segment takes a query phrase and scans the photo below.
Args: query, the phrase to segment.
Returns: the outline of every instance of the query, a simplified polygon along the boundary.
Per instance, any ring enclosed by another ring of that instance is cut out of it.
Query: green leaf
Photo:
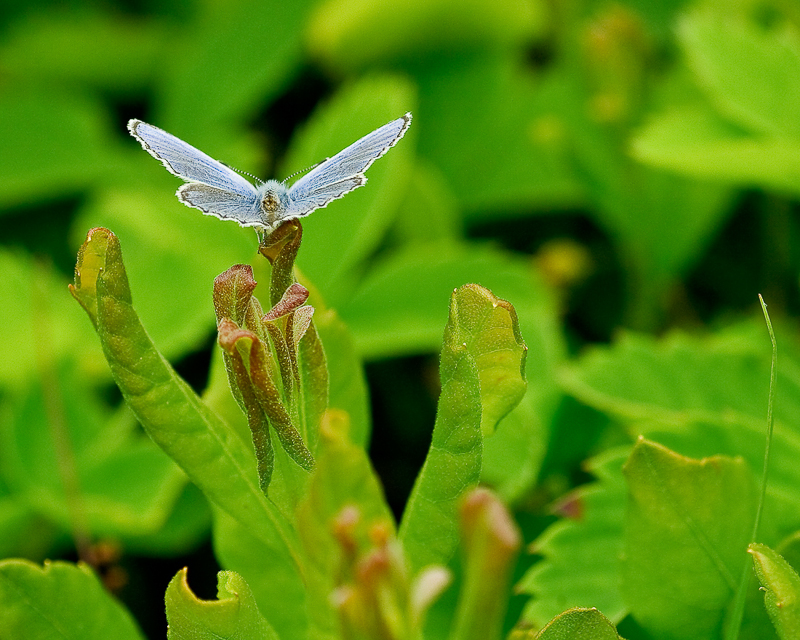
[[[6,638],[23,638],[77,640],[143,640],[143,636],[128,612],[107,592],[92,571],[84,564],[74,565],[64,562],[46,562],[43,568],[24,560],[2,560],[0,564],[0,628]]]
[[[265,640],[278,640],[278,635],[260,613],[248,584],[239,574],[229,571],[218,572],[217,600],[209,601],[199,600],[191,590],[187,581],[187,569],[183,568],[170,582],[165,595],[167,619],[169,624],[167,636],[169,640],[239,640],[243,638],[257,638]]]
[[[330,204],[303,221],[303,244],[298,259],[300,270],[319,291],[329,305],[336,307],[350,288],[353,275],[365,259],[375,251],[392,222],[402,199],[411,173],[416,124],[412,122],[409,132],[367,171],[367,185]],[[301,170],[337,153],[371,131],[415,109],[416,101],[414,86],[401,76],[380,75],[366,77],[353,84],[347,85],[329,101],[320,106],[293,140],[284,165],[286,174]]]
[[[800,637],[800,610],[797,605],[800,601],[800,577],[784,558],[765,545],[753,543],[748,550],[753,557],[753,561],[756,574],[764,592],[765,606],[781,640],[792,640]]]
[[[0,431],[0,456],[3,481],[37,514],[60,525],[65,532],[78,525],[95,534],[120,538],[152,534],[163,526],[186,483],[185,475],[149,438],[143,437],[126,410],[122,416],[110,415],[83,374],[69,361],[61,361],[40,360],[40,378],[30,384],[25,393],[8,398],[8,426]],[[48,340],[40,334],[41,343]]]
[[[467,285],[454,292],[450,310],[450,320],[445,335],[445,348],[441,362],[442,377],[449,377],[457,365],[446,356],[454,355],[456,360],[460,359],[463,348],[473,360],[478,372],[481,404],[481,429],[484,436],[493,434],[498,423],[519,403],[526,391],[525,369],[527,349],[520,333],[518,320],[514,307],[506,301],[495,297],[487,290],[477,285]],[[491,301],[491,307],[487,306],[487,300]]]
[[[634,334],[623,334],[613,347],[591,349],[572,367],[562,372],[562,381],[567,389],[583,402],[618,419],[633,437],[641,434],[685,455],[698,458],[719,454],[744,457],[751,470],[762,468],[770,371],[771,344],[760,319],[712,337],[695,338],[677,332],[661,340]],[[777,375],[780,402],[774,407],[775,423],[771,453],[769,481],[759,537],[771,545],[798,529],[799,522],[792,514],[800,513],[800,498],[796,490],[800,477],[797,461],[800,456],[800,440],[794,426],[800,406],[800,358],[792,335],[777,331],[781,354]]]
[[[259,490],[252,450],[248,450],[240,438],[206,407],[156,350],[133,309],[130,291],[118,241],[107,229],[93,229],[79,253],[75,285],[70,288],[95,325],[114,378],[127,402],[151,438],[173,458],[210,499],[267,541],[275,534],[282,542],[281,552],[296,560],[296,543],[283,517]]]
[[[488,490],[479,488],[466,497],[460,509],[465,573],[457,610],[450,636],[451,640],[500,640],[504,615],[508,603],[510,574],[522,541],[521,535],[510,514],[499,499]]]
[[[545,628],[535,636],[535,640],[622,640],[613,625],[597,608],[573,608],[559,615],[547,624]]]
[[[262,613],[269,621],[281,638],[308,638],[310,624],[308,607],[309,591],[305,576],[300,574],[293,558],[286,554],[284,544],[273,529],[263,532],[241,523],[217,507],[213,512],[213,536],[214,554],[222,567],[239,573],[248,584]],[[277,482],[277,477],[273,482],[273,489]]]
[[[16,88],[6,85],[0,96],[0,180],[3,185],[0,202],[3,209],[23,204],[31,204],[78,193],[88,188],[115,167],[115,157],[108,151],[116,145],[110,134],[103,105],[88,94],[69,93],[55,85],[41,90]]]
[[[6,327],[17,326],[21,319],[28,330],[14,331],[14,340],[0,340],[0,386],[7,393],[18,395],[28,393],[33,380],[40,375],[42,364],[58,363],[68,359],[75,362],[75,366],[88,379],[104,382],[108,380],[107,369],[99,346],[94,339],[92,327],[86,324],[80,311],[67,294],[68,281],[52,267],[20,251],[0,250],[0,271],[3,275],[4,286],[0,288],[0,323]]]
[[[349,427],[347,415],[330,411],[323,423],[317,463],[306,499],[298,506],[296,523],[312,579],[309,583],[309,612],[312,618],[312,637],[337,637],[338,624],[330,600],[331,595],[340,582],[343,563],[351,557],[347,553],[357,555],[358,549],[346,549],[335,534],[336,520],[346,508],[355,510],[359,521],[353,533],[361,552],[369,546],[368,531],[376,524],[386,527],[389,536],[394,536],[394,521],[384,497],[381,485],[364,450],[350,441],[348,433]]]
[[[557,512],[567,516],[546,529],[533,543],[532,550],[544,557],[526,573],[518,585],[519,590],[532,596],[523,613],[523,618],[539,629],[567,607],[596,607],[617,623],[627,615],[627,608],[619,589],[620,559],[623,548],[623,525],[627,496],[621,469],[630,452],[630,446],[610,450],[588,462],[588,470],[598,478],[598,482],[580,487],[560,501]]]
[[[640,438],[624,468],[630,494],[623,560],[622,589],[632,614],[642,626],[655,636],[667,638],[712,637],[721,632],[726,611],[737,588],[755,515],[757,495],[753,477],[743,460],[718,456],[697,460],[680,456],[657,444]]]
[[[431,446],[404,513],[400,536],[414,572],[429,564],[446,564],[454,552],[458,541],[456,507],[462,496],[477,484],[480,475],[483,433],[519,401],[524,391],[524,363],[526,348],[522,342],[513,307],[478,285],[465,285],[452,293],[450,307],[450,316],[445,332],[440,364],[441,392]]]
[[[158,67],[164,57],[164,37],[167,33],[166,26],[153,21],[134,20],[131,15],[121,16],[115,13],[95,11],[85,5],[81,10],[44,11],[32,12],[14,24],[6,35],[0,54],[6,76],[29,83],[33,81],[45,86],[67,83],[101,92],[112,91],[116,94],[130,95],[133,90],[144,90],[153,69]]]
[[[576,174],[571,158],[572,146],[565,117],[565,99],[556,83],[538,77],[521,62],[519,54],[497,51],[454,56],[438,56],[417,64],[414,68],[419,85],[420,110],[424,117],[424,135],[420,136],[418,155],[441,171],[466,220],[477,223],[493,219],[506,220],[509,215],[528,216],[534,211],[567,210],[585,205],[585,186]],[[477,160],[486,156],[487,151],[496,150],[490,162]]]
[[[196,137],[194,144],[202,145],[206,141],[223,140],[225,124],[249,119],[283,88],[302,61],[304,24],[311,2],[265,3],[256,0],[239,0],[221,5],[214,3],[202,3],[185,17],[193,18],[189,28],[179,32],[181,36],[170,55],[165,58],[156,97],[157,122],[167,128],[182,126],[186,133]]]
[[[790,193],[797,193],[800,182],[800,171],[796,168],[800,162],[800,143],[792,139],[758,137],[748,134],[722,120],[704,105],[694,105],[670,110],[652,117],[631,141],[631,153],[639,161],[693,178],[704,180],[715,180],[748,186],[755,185]]]
[[[514,500],[535,484],[548,443],[550,418],[561,395],[554,382],[555,366],[563,356],[563,337],[557,328],[556,304],[552,294],[530,263],[494,249],[446,241],[413,245],[394,252],[372,267],[354,296],[339,310],[352,332],[359,351],[368,359],[431,352],[441,348],[441,327],[446,321],[447,310],[440,302],[463,282],[479,282],[504,299],[513,301],[522,333],[529,348],[527,359],[529,388],[521,403],[504,419],[496,433],[484,442],[484,478],[507,500]]]
[[[309,40],[313,53],[329,65],[344,69],[353,69],[428,54],[437,54],[444,50],[503,48],[519,47],[528,42],[544,27],[545,3],[514,0],[501,0],[495,3],[475,2],[466,6],[456,0],[416,0],[373,3],[368,0],[328,0],[320,4],[310,18]]]
[[[712,11],[707,8],[688,13],[679,23],[678,35],[690,64],[700,83],[722,114],[746,128],[770,138],[800,140],[800,33],[788,22],[783,23],[781,29],[770,32],[758,27],[733,11],[729,12]]]

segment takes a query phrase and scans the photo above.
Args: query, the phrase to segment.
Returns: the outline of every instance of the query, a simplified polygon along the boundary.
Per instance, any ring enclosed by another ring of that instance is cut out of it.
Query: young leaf
[[[97,331],[114,378],[127,402],[151,438],[175,460],[210,499],[255,533],[269,540],[275,532],[283,542],[283,552],[296,559],[296,544],[286,522],[259,489],[252,454],[240,438],[209,410],[154,347],[133,309],[131,295],[118,241],[109,230],[98,228],[91,230],[79,253],[74,286],[70,287],[72,294],[87,312]]]
[[[297,526],[307,562],[309,578],[308,587],[309,598],[314,598],[308,608],[318,635],[335,635],[337,623],[330,605],[330,596],[341,580],[342,567],[349,552],[354,554],[369,547],[368,529],[377,523],[386,528],[390,536],[394,536],[394,520],[383,495],[383,491],[364,449],[349,442],[347,415],[343,413],[330,411],[323,422],[316,468],[312,477],[308,494],[297,510]],[[337,520],[346,509],[358,514],[358,523],[352,530],[360,549],[345,549],[334,533]]]
[[[458,544],[456,504],[478,481],[480,477],[483,435],[494,429],[497,422],[519,402],[525,390],[524,368],[526,348],[520,336],[515,313],[512,306],[478,285],[465,285],[452,293],[449,319],[445,332],[440,367],[442,387],[430,450],[405,510],[400,533],[411,567],[416,571],[428,564],[446,564]]]
[[[783,557],[765,545],[754,543],[747,549],[752,556],[756,574],[764,592],[765,607],[781,640],[792,640],[800,637],[800,578],[797,573]]]
[[[743,460],[718,456],[697,460],[686,458],[642,438],[637,444],[624,468],[630,495],[623,560],[622,583],[623,593],[633,615],[654,637],[711,637],[720,632],[727,609],[737,588],[755,513],[756,491],[752,475]]]
[[[0,634],[4,638],[57,638],[64,640],[144,640],[130,615],[105,589],[89,567],[83,564],[75,565],[64,562],[46,562],[43,568],[26,560],[2,560],[0,566]]]
[[[461,507],[461,523],[463,538],[465,574],[454,624],[449,637],[453,640],[499,640],[509,593],[508,584],[513,564],[521,544],[521,535],[511,516],[500,500],[488,490],[479,488],[468,495]]]
[[[222,571],[218,573],[217,600],[208,601],[200,600],[191,590],[187,581],[187,569],[184,568],[175,575],[168,585],[165,597],[167,618],[169,623],[167,640],[237,640],[244,638],[257,638],[261,640],[278,640],[278,636],[267,620],[261,615],[249,586],[239,574],[231,571]]]

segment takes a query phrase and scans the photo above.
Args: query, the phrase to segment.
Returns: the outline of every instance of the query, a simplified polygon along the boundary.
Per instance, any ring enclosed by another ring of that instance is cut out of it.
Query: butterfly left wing
[[[404,134],[411,122],[412,117],[409,112],[397,119],[368,134],[331,158],[323,162],[293,184],[288,191],[288,204],[282,218],[286,220],[305,216],[366,183],[367,178],[363,174],[374,161],[386,153]]]

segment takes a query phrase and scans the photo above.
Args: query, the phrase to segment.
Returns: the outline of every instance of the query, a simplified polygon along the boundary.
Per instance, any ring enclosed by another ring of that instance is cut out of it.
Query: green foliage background
[[[620,529],[626,502],[621,466],[640,433],[686,456],[740,455],[753,473],[760,471],[769,371],[769,341],[758,317],[756,293],[763,293],[779,329],[781,350],[774,464],[761,541],[774,547],[800,528],[798,345],[795,336],[800,258],[796,209],[800,185],[800,8],[789,0],[616,0],[387,0],[233,0],[141,1],[116,3],[18,3],[0,8],[0,323],[0,557],[74,558],[74,541],[112,543],[107,582],[124,572],[118,592],[153,638],[164,633],[159,608],[168,579],[188,562],[197,591],[215,580],[208,504],[183,473],[144,435],[116,393],[92,326],[66,291],[77,249],[91,226],[110,227],[121,240],[137,311],[155,344],[200,392],[205,388],[215,332],[210,282],[233,263],[258,263],[253,233],[185,208],[171,195],[179,184],[129,137],[124,125],[131,116],[156,124],[230,165],[259,176],[284,178],[317,162],[408,110],[415,119],[406,137],[368,171],[369,185],[303,220],[304,240],[297,264],[321,301],[341,316],[364,363],[373,403],[351,417],[356,441],[367,442],[393,507],[400,513],[428,446],[437,391],[434,371],[452,289],[476,281],[515,306],[527,346],[528,394],[485,445],[482,478],[508,502],[536,555],[521,558],[508,628],[520,617],[539,627],[569,606],[596,606],[632,638],[631,601],[616,584],[622,543]],[[713,637],[720,621],[708,619],[702,637]],[[365,380],[354,377],[352,393],[360,398]]]

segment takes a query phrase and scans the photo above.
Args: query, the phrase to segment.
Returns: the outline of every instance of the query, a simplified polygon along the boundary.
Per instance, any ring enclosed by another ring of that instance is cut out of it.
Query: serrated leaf
[[[745,554],[755,515],[757,498],[754,478],[743,460],[718,456],[697,460],[681,456],[642,438],[637,444],[624,468],[630,496],[626,525],[622,577],[622,591],[633,615],[642,626],[655,636],[664,638],[713,637],[721,632],[725,615],[736,591],[746,558]]]
[[[784,558],[764,544],[750,544],[748,551],[752,556],[756,574],[764,592],[765,607],[781,640],[794,640],[800,636],[800,577]]]
[[[143,640],[143,636],[130,615],[104,588],[90,568],[84,564],[74,565],[64,562],[46,562],[43,568],[26,560],[2,560],[0,564],[0,627],[4,638],[57,638],[63,640]]]
[[[267,620],[260,613],[249,586],[239,574],[231,571],[220,571],[217,577],[217,600],[200,600],[190,589],[187,579],[187,569],[183,568],[170,582],[165,595],[167,619],[169,624],[167,638],[171,640],[239,640],[245,638],[258,638],[264,640],[278,640],[278,636]]]
[[[478,285],[465,285],[452,293],[449,320],[446,328],[440,366],[442,387],[430,450],[407,505],[401,525],[400,536],[414,572],[429,564],[447,564],[455,549],[458,540],[456,510],[457,503],[480,479],[484,420],[492,421],[505,413],[519,401],[524,391],[524,361],[526,350],[520,336],[513,307]],[[493,387],[495,381],[503,383]]]
[[[567,517],[550,526],[533,544],[534,552],[544,557],[525,574],[518,586],[519,590],[532,596],[523,613],[523,618],[541,628],[568,607],[595,607],[601,610],[614,622],[619,622],[628,612],[619,589],[619,578],[626,499],[626,489],[621,470],[623,462],[629,456],[630,446],[611,450],[589,461],[588,469],[598,478],[598,482],[580,487],[560,502],[560,509]]]
[[[623,334],[613,347],[590,349],[574,366],[564,371],[561,379],[567,389],[583,402],[619,419],[633,437],[641,434],[686,455],[698,458],[718,454],[744,457],[751,470],[761,470],[763,459],[771,349],[763,324],[755,323],[729,329],[727,333],[707,338],[695,338],[677,332],[661,340],[634,334]],[[774,544],[800,527],[800,497],[796,491],[800,478],[797,460],[800,456],[800,439],[794,426],[800,406],[800,365],[792,337],[778,330],[781,353],[777,374],[780,401],[774,406],[775,424],[771,452],[770,473],[760,535],[765,542]]]

